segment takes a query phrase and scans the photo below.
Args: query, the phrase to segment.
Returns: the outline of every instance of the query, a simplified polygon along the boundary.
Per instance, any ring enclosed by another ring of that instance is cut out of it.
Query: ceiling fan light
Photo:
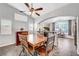
[[[31,14],[30,10],[28,13]]]

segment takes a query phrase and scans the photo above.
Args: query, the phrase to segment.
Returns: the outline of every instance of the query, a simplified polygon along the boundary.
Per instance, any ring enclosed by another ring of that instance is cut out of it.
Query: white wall
[[[79,17],[77,17],[77,52],[79,55]]]
[[[1,5],[0,3],[0,22],[2,18],[3,19],[8,19],[12,21],[12,34],[10,35],[4,35],[0,34],[0,47],[3,46],[11,44],[14,44],[16,41],[16,32],[20,30],[19,29],[22,27],[26,29],[24,30],[28,30],[27,26],[28,28],[28,26],[27,22],[19,21],[15,20],[15,13],[17,13],[23,15],[25,14],[21,13],[16,9],[12,7],[7,4],[2,3]],[[25,15],[29,18],[31,18],[27,15]],[[1,28],[1,23],[0,26]]]

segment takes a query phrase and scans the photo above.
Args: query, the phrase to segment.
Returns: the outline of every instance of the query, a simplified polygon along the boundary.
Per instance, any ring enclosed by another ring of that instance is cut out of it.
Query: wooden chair
[[[19,55],[20,57],[22,52],[25,53],[26,56],[28,52],[29,55],[32,55],[32,49],[33,51],[32,47],[28,46],[27,36],[25,35],[23,35],[19,34],[20,43],[22,47],[22,50]]]
[[[53,49],[54,47],[55,35],[52,36],[47,38],[47,42],[46,45],[44,45],[36,49],[37,55],[45,56],[49,54]]]

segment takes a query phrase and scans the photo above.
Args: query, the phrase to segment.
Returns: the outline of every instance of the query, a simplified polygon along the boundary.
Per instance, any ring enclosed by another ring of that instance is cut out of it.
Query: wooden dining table
[[[35,53],[34,53],[36,48],[40,46],[46,41],[46,37],[42,36],[44,35],[38,34],[37,34],[35,39],[34,39],[32,34],[29,35],[30,38],[28,40],[29,45],[32,46],[33,50],[33,54],[35,57]]]

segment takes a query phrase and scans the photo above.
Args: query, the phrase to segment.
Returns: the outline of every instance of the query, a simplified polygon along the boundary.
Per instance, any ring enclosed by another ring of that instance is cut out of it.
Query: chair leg
[[[35,56],[37,56],[37,52],[35,50],[34,55]]]
[[[20,54],[24,51],[22,50],[19,55],[20,56],[22,55]]]
[[[20,57],[23,51],[24,54],[24,48],[22,46],[22,50],[19,55]]]

